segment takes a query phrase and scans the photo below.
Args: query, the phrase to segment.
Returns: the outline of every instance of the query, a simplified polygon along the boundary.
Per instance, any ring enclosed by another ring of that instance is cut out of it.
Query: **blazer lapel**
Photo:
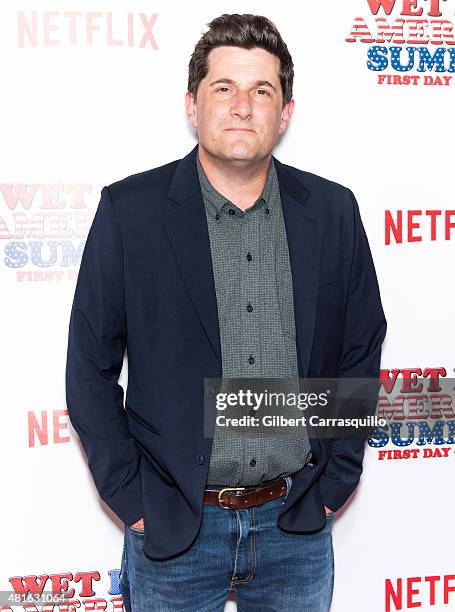
[[[162,217],[190,296],[209,341],[221,366],[221,349],[217,305],[208,229],[203,199],[197,174],[196,160],[197,144],[191,152],[180,161],[177,167],[168,192],[168,197],[178,204],[171,207]]]
[[[303,378],[307,376],[314,332],[320,263],[321,243],[320,225],[318,221],[318,216],[311,198],[311,193],[295,176],[288,167],[274,158],[279,183],[288,244],[293,284],[294,308],[297,343],[299,359],[299,376]]]
[[[314,333],[321,252],[321,229],[315,202],[310,192],[288,167],[274,158],[278,178],[287,237],[293,287],[295,324],[299,377],[307,379]],[[308,488],[312,471],[302,469],[294,477],[294,485],[280,515],[289,510],[300,499],[302,492]],[[309,440],[312,452],[312,463],[319,464],[326,448],[321,442],[316,429],[308,425],[310,435]]]

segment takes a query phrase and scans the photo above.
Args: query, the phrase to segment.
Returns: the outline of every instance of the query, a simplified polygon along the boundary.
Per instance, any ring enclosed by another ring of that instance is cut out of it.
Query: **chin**
[[[247,161],[254,160],[260,157],[261,151],[260,149],[251,143],[247,143],[241,139],[234,142],[213,142],[204,147],[210,155],[218,159],[228,160]]]
[[[259,152],[252,148],[247,146],[243,143],[239,143],[235,145],[230,145],[223,149],[223,153],[225,158],[229,159],[244,160],[248,160],[255,159]]]

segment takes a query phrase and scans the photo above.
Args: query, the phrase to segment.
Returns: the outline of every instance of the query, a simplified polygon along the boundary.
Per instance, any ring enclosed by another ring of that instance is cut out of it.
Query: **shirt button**
[[[253,308],[251,304],[249,303],[248,302],[247,308],[246,308],[248,312],[252,312],[253,310]]]
[[[197,457],[197,462],[200,466],[201,465],[204,463],[204,456],[200,454],[198,454]]]
[[[248,261],[251,261],[252,260],[252,256],[250,252],[249,251],[246,257]]]
[[[253,364],[255,361],[254,357],[251,354],[248,360],[249,364]]]
[[[220,215],[218,213],[215,215],[215,219],[218,220],[220,219]]]
[[[251,467],[254,467],[256,465],[256,461],[253,457],[253,459],[251,459],[250,464]]]
[[[234,209],[230,208],[232,209],[229,209],[229,213],[230,215],[234,215],[235,213]]]
[[[271,210],[267,207],[265,210],[266,214],[268,215],[270,211]]]

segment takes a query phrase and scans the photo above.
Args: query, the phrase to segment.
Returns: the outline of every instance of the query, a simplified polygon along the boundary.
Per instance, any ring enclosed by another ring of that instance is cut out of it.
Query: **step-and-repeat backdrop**
[[[17,0],[0,5],[1,93],[1,160],[0,197],[2,406],[0,411],[1,455],[0,590],[20,592],[31,585],[48,590],[61,585],[72,595],[72,610],[122,610],[119,575],[123,538],[122,524],[98,497],[81,448],[66,412],[64,378],[69,315],[82,251],[103,185],[184,156],[197,142],[184,113],[188,61],[194,45],[213,17],[228,12],[264,14],[277,23],[295,61],[294,112],[288,132],[273,153],[282,161],[348,186],[357,197],[377,270],[388,327],[382,361],[385,384],[380,393],[396,391],[392,410],[402,411],[398,426],[384,428],[368,441],[361,485],[333,524],[336,571],[333,612],[377,612],[412,609],[443,610],[455,609],[455,531],[453,527],[455,422],[452,404],[434,381],[453,378],[455,365],[454,298],[455,201],[454,194],[455,36],[453,30],[455,0],[346,0],[290,2],[202,1],[195,3],[131,0],[127,3],[98,0]],[[428,427],[424,411],[432,411],[437,430]],[[127,386],[127,358],[120,379]],[[236,610],[234,600],[226,602],[226,610]]]

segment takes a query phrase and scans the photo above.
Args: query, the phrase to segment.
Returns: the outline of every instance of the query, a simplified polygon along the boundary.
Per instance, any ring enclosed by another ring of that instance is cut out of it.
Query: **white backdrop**
[[[293,56],[295,67],[295,111],[288,132],[274,153],[282,161],[349,186],[356,195],[375,261],[388,328],[382,361],[383,369],[444,368],[446,377],[453,376],[455,339],[453,273],[455,229],[453,156],[455,47],[447,22],[453,22],[455,0],[383,1],[393,11],[387,16],[377,0],[354,0],[292,3],[202,0],[196,3],[84,0],[21,0],[0,4],[0,50],[2,59],[0,217],[2,337],[2,408],[0,412],[2,464],[0,589],[7,590],[40,575],[48,588],[65,574],[79,609],[121,610],[118,581],[123,535],[121,523],[99,499],[80,446],[66,414],[64,379],[68,322],[83,242],[99,201],[101,187],[123,177],[183,157],[196,143],[184,112],[188,60],[208,21],[225,12],[265,14],[277,24]],[[453,486],[455,458],[449,441],[448,457],[380,461],[378,448],[367,448],[361,485],[333,526],[336,574],[332,612],[378,612],[397,609],[446,610],[455,608],[454,530],[451,525],[455,496]],[[415,65],[408,73],[390,65],[379,71],[367,67],[369,49],[377,44],[384,49],[376,54],[390,61],[395,40],[373,43],[361,27],[354,42],[347,41],[356,18],[362,18],[377,41],[375,18],[401,19],[420,32],[421,43],[403,44],[402,63],[409,61],[406,47],[414,47]],[[399,213],[403,221],[403,241],[386,240],[387,213],[396,225]],[[432,70],[418,71],[421,48],[431,53],[444,48]],[[386,596],[388,583],[397,593],[402,583],[402,606]],[[433,42],[425,42],[424,33],[433,31]],[[127,360],[121,379],[127,385]],[[235,602],[227,602],[226,610],[235,610]],[[390,441],[383,449],[398,449]]]

